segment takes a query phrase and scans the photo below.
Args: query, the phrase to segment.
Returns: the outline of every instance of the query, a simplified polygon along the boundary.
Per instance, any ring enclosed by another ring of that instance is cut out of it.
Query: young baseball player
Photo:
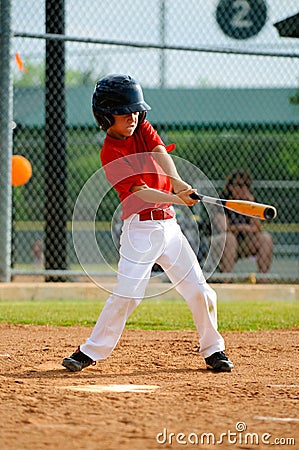
[[[108,299],[89,338],[69,357],[64,358],[62,365],[71,371],[80,371],[84,368],[108,357],[120,339],[128,317],[142,301],[153,265],[157,263],[161,266],[191,309],[199,338],[200,353],[206,362],[207,368],[216,371],[232,371],[233,365],[224,352],[224,341],[217,328],[216,294],[206,282],[196,257],[176,220],[173,204],[192,206],[199,200],[190,199],[190,194],[197,191],[191,188],[179,175],[172,159],[168,153],[174,146],[166,147],[161,139],[150,123],[145,118],[146,112],[152,108],[144,101],[142,88],[135,79],[126,75],[111,74],[101,79],[96,85],[92,100],[93,114],[98,125],[107,132],[100,156],[107,178],[118,193],[122,206],[123,227],[120,242],[120,256],[118,268],[118,280],[113,292]]]

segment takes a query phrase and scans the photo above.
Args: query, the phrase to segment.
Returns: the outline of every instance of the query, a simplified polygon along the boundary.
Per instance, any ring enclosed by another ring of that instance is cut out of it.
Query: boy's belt
[[[154,220],[164,220],[174,218],[175,214],[174,210],[170,208],[165,208],[167,209],[156,209],[149,211],[140,213],[139,216],[139,221]]]

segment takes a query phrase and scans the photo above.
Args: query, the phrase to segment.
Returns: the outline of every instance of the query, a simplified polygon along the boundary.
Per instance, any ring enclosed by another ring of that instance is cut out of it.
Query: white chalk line
[[[283,384],[276,384],[278,385],[272,384],[274,385],[268,385],[268,387],[283,388],[299,388],[299,385],[291,384],[289,385],[285,384],[287,385]]]
[[[264,416],[254,416],[254,419],[258,420],[273,421],[290,422],[299,422],[299,418],[282,418],[278,417]]]

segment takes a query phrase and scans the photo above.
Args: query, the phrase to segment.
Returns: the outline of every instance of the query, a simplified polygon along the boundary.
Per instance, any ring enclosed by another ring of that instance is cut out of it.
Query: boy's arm
[[[171,157],[163,145],[157,145],[152,151],[153,156],[163,170],[169,177],[173,188],[174,194],[167,193],[151,188],[146,185],[137,186],[133,186],[131,190],[136,195],[144,201],[155,203],[165,203],[184,204],[188,206],[192,206],[198,202],[198,200],[191,199],[189,195],[193,192],[196,192],[196,189],[192,189],[191,186],[181,179],[178,173],[175,165]]]
[[[156,160],[163,170],[169,177],[173,188],[173,190],[176,194],[191,188],[189,184],[182,180],[182,179],[178,173],[175,165],[173,160],[163,145],[157,145],[152,151],[154,159]],[[197,192],[194,189],[193,192]]]
[[[143,185],[132,185],[131,192],[141,199],[146,202],[153,203],[170,203],[183,205],[192,206],[200,200],[195,200],[190,198],[190,194],[197,190],[189,188],[177,194],[173,194],[160,191],[156,189],[150,188],[145,184]]]

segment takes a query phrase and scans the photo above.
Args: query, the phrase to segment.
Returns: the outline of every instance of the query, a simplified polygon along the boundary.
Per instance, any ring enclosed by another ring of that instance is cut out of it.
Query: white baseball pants
[[[143,299],[153,266],[156,261],[164,270],[176,289],[186,301],[193,315],[194,322],[199,335],[200,354],[205,358],[218,351],[224,351],[224,340],[217,330],[216,293],[206,282],[196,257],[188,242],[177,223],[175,218],[158,221],[139,221],[138,215],[133,215],[124,221],[120,243],[120,258],[118,268],[118,282],[106,303],[90,336],[84,344],[80,346],[82,352],[94,360],[102,360],[107,358],[112,352],[120,338],[128,318]]]

